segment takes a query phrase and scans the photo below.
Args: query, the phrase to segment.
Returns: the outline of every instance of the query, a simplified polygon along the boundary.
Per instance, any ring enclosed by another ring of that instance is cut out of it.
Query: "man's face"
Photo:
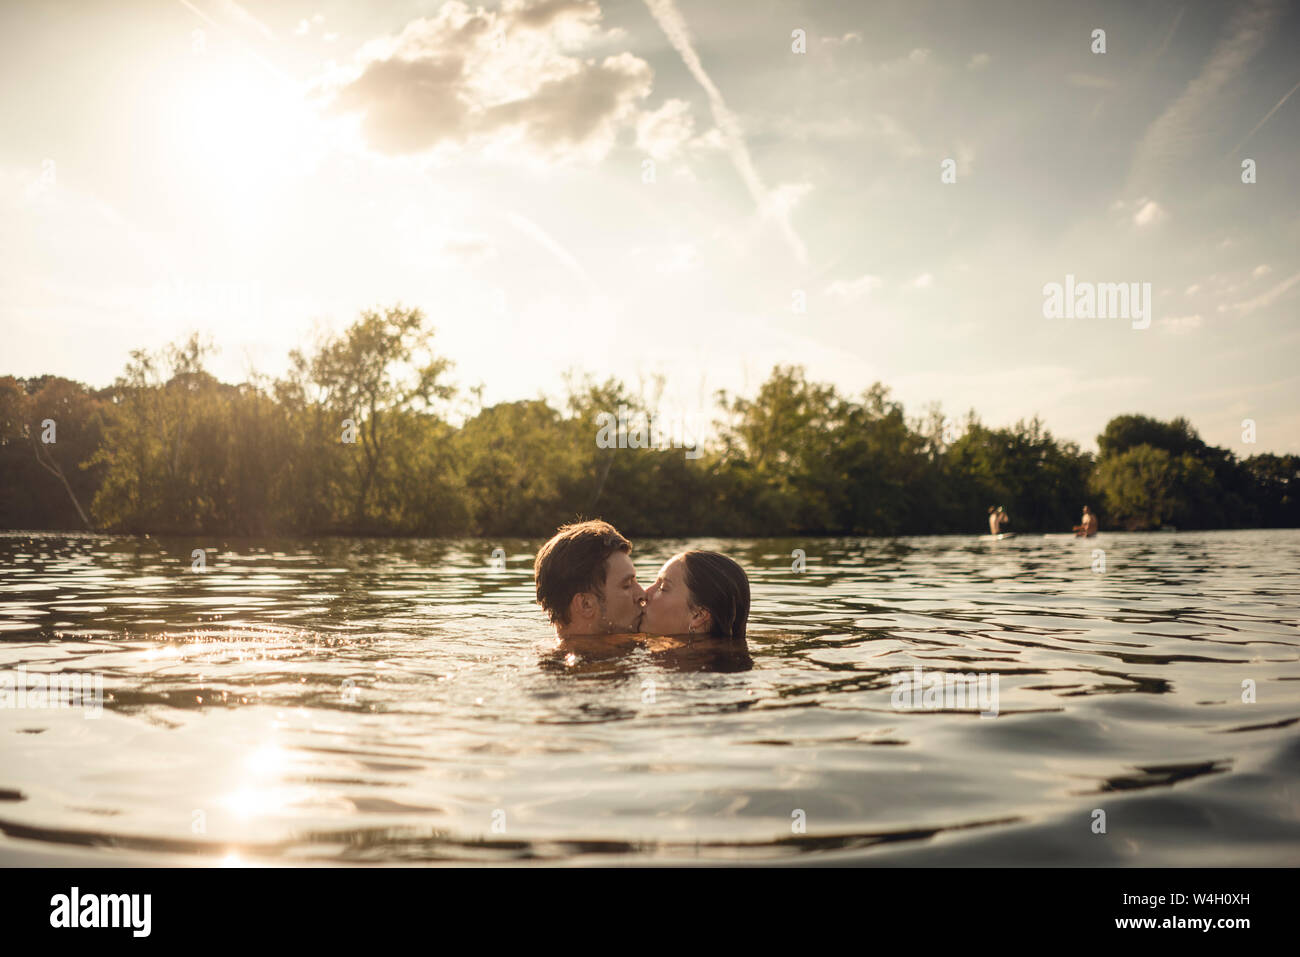
[[[600,604],[600,626],[603,632],[609,634],[638,632],[642,615],[645,592],[636,581],[635,566],[628,554],[622,551],[611,554],[607,562],[607,573],[603,587],[604,597]]]

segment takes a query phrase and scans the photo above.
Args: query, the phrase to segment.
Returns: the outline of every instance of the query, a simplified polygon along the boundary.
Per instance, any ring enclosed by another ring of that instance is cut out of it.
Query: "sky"
[[[197,330],[219,347],[208,368],[227,381],[284,373],[288,357],[372,309],[420,307],[460,387],[482,386],[486,403],[563,394],[566,371],[621,378],[636,392],[663,378],[662,412],[696,417],[719,389],[751,395],[779,362],[855,395],[880,380],[913,416],[937,402],[954,419],[973,409],[991,426],[1040,415],[1054,434],[1089,448],[1112,415],[1188,416],[1205,440],[1239,453],[1300,452],[1300,60],[1300,6],[1258,0],[1236,3],[776,2],[722,0],[510,0],[502,4],[191,0],[107,3],[4,0],[0,24],[0,375],[56,374],[108,386],[136,348],[156,350]],[[1132,315],[1048,317],[1046,287],[1071,284],[1149,283],[1149,325]]]

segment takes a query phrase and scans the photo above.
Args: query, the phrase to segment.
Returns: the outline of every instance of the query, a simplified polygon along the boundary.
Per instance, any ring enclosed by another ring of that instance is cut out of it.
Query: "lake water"
[[[194,540],[36,534],[0,534],[0,671],[34,687],[53,673],[102,681],[102,708],[0,708],[0,863],[804,862],[906,864],[1298,865],[1300,852],[1300,530],[1102,535],[1095,540],[962,538],[640,541],[633,556],[647,586],[664,558],[688,545],[726,551],[750,571],[754,600],[747,654],[706,647],[567,657],[554,651],[551,631],[531,598],[534,541]],[[997,716],[980,717],[981,703],[895,696],[898,677],[940,673],[996,676]],[[205,572],[192,571],[192,549],[208,547]],[[792,571],[794,549],[806,552],[806,570]],[[505,569],[491,567],[494,547],[505,550]]]

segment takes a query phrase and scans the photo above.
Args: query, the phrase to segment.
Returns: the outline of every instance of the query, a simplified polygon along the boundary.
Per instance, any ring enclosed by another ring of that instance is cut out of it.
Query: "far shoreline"
[[[376,533],[355,534],[333,532],[292,534],[286,533],[269,533],[253,535],[199,532],[187,533],[147,533],[70,529],[0,529],[0,537],[32,537],[106,538],[150,540],[188,540],[217,538],[223,541],[315,541],[323,540],[407,542],[472,542],[494,543],[516,541],[545,540],[546,534],[509,534],[496,536],[466,535],[417,536]],[[878,541],[893,541],[924,538],[989,539],[988,532],[955,532],[878,535],[847,533],[736,535],[702,533],[685,536],[640,535],[630,532],[639,541],[672,542],[708,540],[733,541],[828,541],[852,539]],[[1101,529],[1097,536],[1120,535],[1149,535],[1158,536],[1234,532],[1298,531],[1300,526],[1251,526],[1190,529]],[[1076,537],[1070,530],[1054,531],[1030,530],[1016,533],[1002,540]]]

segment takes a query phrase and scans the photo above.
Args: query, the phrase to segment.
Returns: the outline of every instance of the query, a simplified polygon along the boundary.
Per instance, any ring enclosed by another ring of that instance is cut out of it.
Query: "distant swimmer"
[[[1002,533],[1005,525],[1009,524],[1010,520],[1009,515],[1002,506],[994,507],[990,506],[988,510],[988,518],[990,534],[996,536]]]
[[[1077,537],[1091,537],[1096,535],[1098,530],[1098,521],[1095,514],[1091,513],[1089,508],[1086,504],[1083,508],[1081,519],[1081,524],[1072,527]]]

